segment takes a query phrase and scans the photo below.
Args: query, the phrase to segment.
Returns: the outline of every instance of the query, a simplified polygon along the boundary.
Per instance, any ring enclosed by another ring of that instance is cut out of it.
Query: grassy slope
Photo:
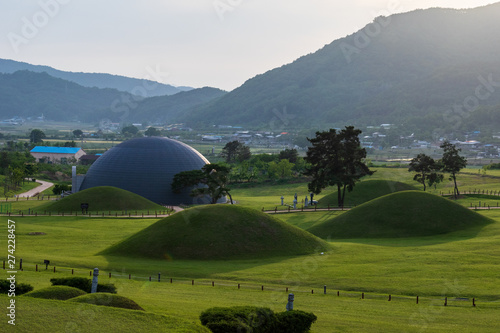
[[[418,237],[442,234],[477,226],[483,226],[492,222],[480,215],[442,197],[418,191],[405,191],[384,196],[357,207],[339,216],[307,229],[312,233],[323,238],[343,239],[350,238],[377,238]]]
[[[345,206],[353,206],[358,205],[388,194],[401,191],[416,190],[413,186],[402,182],[387,180],[373,180],[367,179],[357,184],[352,192],[346,194]],[[328,195],[327,195],[318,201],[319,207],[328,206],[337,206],[337,191]]]
[[[252,209],[228,205],[208,205],[189,209],[159,221],[153,225],[122,242],[103,252],[105,254],[128,256],[140,256],[149,258],[201,259],[256,258],[268,258],[278,256],[284,256],[308,254],[329,249],[329,245],[298,228],[288,225],[277,219],[268,215]]]
[[[102,332],[103,330],[111,332],[206,332],[210,331],[197,324],[171,316],[166,316],[138,311],[91,305],[74,303],[67,301],[46,300],[25,297],[17,299],[16,326],[7,325],[5,321],[1,323],[2,332]],[[3,305],[7,301],[7,297],[0,296]]]
[[[38,211],[64,212],[79,211],[81,203],[89,203],[89,211],[113,211],[130,210],[143,210],[150,209],[151,211],[164,209],[165,208],[151,201],[131,192],[113,187],[106,186],[87,189],[62,199],[56,202],[52,202],[37,208]]]
[[[87,294],[72,298],[69,300],[72,302],[91,304],[102,306],[105,306],[121,308],[135,310],[145,310],[134,301],[126,297],[119,295],[107,293],[94,293],[92,294]]]

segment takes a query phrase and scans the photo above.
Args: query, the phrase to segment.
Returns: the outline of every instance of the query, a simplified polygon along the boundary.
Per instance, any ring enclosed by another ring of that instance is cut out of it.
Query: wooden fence
[[[338,290],[334,288],[328,288],[327,285],[319,286],[317,289],[301,286],[294,288],[273,285],[267,286],[260,284],[244,283],[229,283],[228,281],[202,280],[166,277],[161,273],[157,273],[146,276],[141,276],[129,273],[119,272],[111,272],[99,271],[99,282],[105,281],[104,279],[116,278],[117,279],[140,280],[159,283],[178,284],[197,286],[207,286],[223,288],[254,290],[259,290],[263,292],[294,293],[309,293],[313,295],[326,295],[334,297],[356,298],[361,300],[404,301],[410,301],[417,305],[423,301],[430,302],[434,305],[453,306],[470,306],[475,307],[479,305],[488,305],[488,307],[500,307],[500,301],[488,301],[484,300],[480,301],[476,298],[464,297],[448,297],[444,295],[438,298],[426,296],[422,297],[418,295],[414,296],[372,293],[349,290]],[[49,266],[44,264],[23,263],[21,258],[19,265],[19,269],[14,272],[29,270],[40,272],[59,273],[71,275],[76,275],[92,277],[93,273],[93,269],[76,269],[64,267]],[[4,259],[3,264],[3,269],[6,270],[6,263]]]

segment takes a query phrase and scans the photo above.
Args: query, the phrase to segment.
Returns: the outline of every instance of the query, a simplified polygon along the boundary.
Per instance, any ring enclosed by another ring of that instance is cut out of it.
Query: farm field
[[[443,234],[422,237],[327,239],[331,250],[309,255],[227,260],[181,260],[168,255],[163,259],[100,254],[106,249],[155,224],[160,218],[128,218],[73,216],[10,217],[16,222],[16,258],[23,258],[23,271],[17,274],[18,283],[31,283],[36,289],[48,287],[52,277],[70,276],[73,268],[75,276],[86,276],[96,266],[101,270],[100,281],[114,283],[119,294],[135,301],[160,322],[169,322],[163,316],[172,316],[199,325],[198,315],[211,306],[250,305],[268,307],[276,312],[285,311],[287,289],[295,294],[295,308],[317,314],[318,320],[312,327],[312,332],[402,332],[443,332],[456,331],[497,332],[500,328],[497,318],[500,314],[499,266],[500,252],[500,209],[477,211],[492,223]],[[239,206],[260,210],[280,204],[280,196],[291,197],[297,192],[299,199],[307,194],[307,183],[251,186],[244,184],[233,189],[232,193]],[[41,301],[48,316],[55,314],[56,327],[63,327],[73,318],[79,318],[77,322],[86,323],[84,319],[61,314],[88,311],[98,318],[102,315],[120,318],[132,310],[84,308],[56,301]],[[286,223],[306,230],[345,213],[340,211],[319,211],[315,212],[270,214]],[[459,176],[460,189],[497,190],[500,186],[496,178],[471,174]],[[39,309],[32,300],[23,300],[22,296],[17,298],[19,307],[18,320],[34,325],[41,332],[48,331],[35,314]],[[392,180],[419,187],[407,170],[379,168],[371,180]],[[477,201],[495,203],[495,196],[477,195],[464,196],[456,202],[466,207]],[[30,201],[12,202],[14,209],[24,210],[42,207],[48,202]],[[7,238],[7,216],[0,218],[0,237],[2,245]],[[314,198],[320,199],[335,192],[332,188]],[[446,188],[446,182],[431,192],[438,194]],[[42,261],[46,259],[51,262],[46,272]],[[0,270],[0,279],[7,277],[6,270]],[[327,286],[327,295],[323,294],[323,286]],[[2,304],[8,297],[0,296]],[[161,272],[161,284],[156,281]],[[5,261],[7,252],[0,256]],[[35,272],[36,263],[41,271]],[[446,296],[449,306],[444,306]],[[473,298],[477,306],[472,306]]]

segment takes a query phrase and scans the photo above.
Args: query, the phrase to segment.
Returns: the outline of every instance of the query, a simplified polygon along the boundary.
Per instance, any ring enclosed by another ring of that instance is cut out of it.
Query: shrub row
[[[77,288],[91,294],[92,281],[88,278],[74,277],[71,278],[54,278],[49,281],[54,285],[62,285]],[[116,287],[112,284],[98,284],[97,288],[97,292],[110,293],[117,294]]]
[[[34,289],[31,285],[23,283],[16,283],[15,288],[15,295],[21,295],[31,291]],[[12,283],[8,280],[0,280],[0,293],[3,294],[8,294],[11,289],[10,287]]]
[[[299,333],[308,332],[312,324],[318,319],[314,314],[296,310],[287,312],[275,313],[268,308],[252,307],[243,307],[222,308],[212,308],[205,311],[200,315],[200,320],[202,324],[208,328],[214,333],[240,333],[244,332],[261,333]]]

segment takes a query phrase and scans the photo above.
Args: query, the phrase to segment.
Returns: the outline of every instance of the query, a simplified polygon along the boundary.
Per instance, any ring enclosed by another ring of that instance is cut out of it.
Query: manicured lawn
[[[478,212],[495,221],[490,224],[433,236],[384,239],[348,239],[328,240],[333,250],[302,256],[287,256],[241,260],[179,260],[167,256],[163,259],[145,259],[97,254],[154,224],[158,219],[129,218],[47,217],[11,217],[16,223],[16,259],[23,258],[24,271],[17,274],[18,281],[32,284],[36,289],[50,286],[49,278],[70,276],[73,267],[75,276],[89,276],[89,271],[96,267],[101,269],[100,282],[112,282],[118,287],[118,294],[132,299],[145,309],[146,313],[137,314],[131,311],[18,297],[18,324],[17,330],[46,332],[83,329],[99,331],[104,326],[113,327],[113,331],[192,332],[197,329],[175,320],[184,319],[192,323],[199,323],[198,316],[205,309],[215,306],[250,305],[269,307],[275,311],[284,311],[287,295],[285,287],[295,294],[295,309],[314,312],[319,317],[311,332],[498,332],[500,328],[500,265],[500,209]],[[233,188],[231,193],[240,206],[259,209],[280,205],[280,196],[285,195],[285,202],[291,202],[295,192],[301,200],[308,192],[306,183]],[[344,212],[313,212],[275,214],[277,218],[306,230]],[[500,182],[496,178],[460,174],[460,189],[500,189]],[[406,169],[379,169],[371,179],[391,179],[419,187]],[[468,196],[457,202],[465,206],[476,201],[496,202],[494,197]],[[13,208],[25,210],[46,201],[13,202]],[[0,217],[0,235],[2,245],[7,238],[7,217]],[[452,188],[452,183],[445,182],[430,192],[438,193]],[[47,272],[43,263],[44,259],[52,261]],[[0,269],[0,278],[6,278],[7,272]],[[316,199],[333,192],[329,188]],[[476,298],[478,307],[472,308],[472,298]],[[444,297],[448,297],[449,306],[443,307]],[[5,248],[0,257],[7,260],[7,252]],[[323,295],[323,285],[328,287],[328,295]],[[155,282],[160,272],[162,283]],[[0,331],[4,331],[5,323],[0,323]],[[0,296],[1,305],[8,298]],[[35,264],[39,265],[40,272],[35,272]],[[390,303],[387,298],[390,293],[393,297]],[[416,304],[416,296],[420,297],[420,304]],[[363,291],[366,299],[360,299]]]

